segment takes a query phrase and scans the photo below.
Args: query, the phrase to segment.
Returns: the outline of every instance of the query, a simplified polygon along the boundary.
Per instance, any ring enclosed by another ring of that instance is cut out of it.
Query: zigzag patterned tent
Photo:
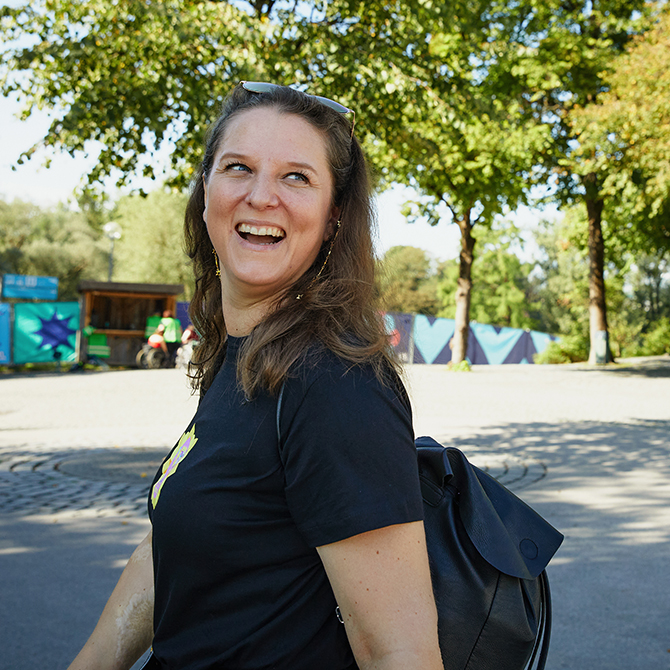
[[[14,363],[53,361],[55,351],[63,362],[75,360],[75,335],[79,325],[79,303],[27,303],[14,305]],[[451,362],[452,354],[449,344],[455,329],[455,320],[399,313],[387,313],[385,317],[391,340],[396,350],[406,361],[421,364],[445,364]],[[534,355],[543,351],[550,342],[559,338],[540,332],[481,324],[470,323],[467,359],[474,365],[489,364],[532,364]],[[0,362],[7,362],[9,346],[9,316],[9,310],[0,311]],[[187,303],[178,303],[176,312],[184,327],[188,324]]]
[[[542,352],[551,341],[558,340],[555,336],[540,332],[474,323],[470,323],[467,360],[473,365],[490,364],[532,364],[536,353]],[[385,316],[397,350],[413,363],[442,364],[450,363],[452,356],[450,342],[455,330],[455,320],[419,315],[390,313]]]

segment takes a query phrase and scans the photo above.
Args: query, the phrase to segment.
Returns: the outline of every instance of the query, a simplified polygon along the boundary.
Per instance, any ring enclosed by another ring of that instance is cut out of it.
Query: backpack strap
[[[281,408],[285,386],[285,380],[282,384],[278,395],[276,413],[276,427],[277,439],[279,447],[281,453],[281,441],[282,443],[281,434],[280,422],[281,414]]]
[[[552,622],[552,613],[551,596],[548,578],[545,569],[539,576],[541,609],[537,635],[531,656],[526,666],[526,670],[532,670],[532,669],[537,658],[537,665],[535,670],[545,670],[549,647]]]

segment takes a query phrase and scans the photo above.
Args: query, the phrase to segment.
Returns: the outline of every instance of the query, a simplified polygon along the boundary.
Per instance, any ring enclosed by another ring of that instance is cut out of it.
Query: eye
[[[301,182],[308,184],[310,181],[308,177],[305,173],[299,172],[292,172],[286,175],[287,180]]]
[[[223,166],[222,172],[251,172],[250,168],[242,163],[236,162],[232,162]]]

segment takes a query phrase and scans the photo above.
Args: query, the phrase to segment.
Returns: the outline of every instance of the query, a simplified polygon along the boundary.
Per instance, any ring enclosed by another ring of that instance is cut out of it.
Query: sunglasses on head
[[[342,114],[351,113],[353,116],[351,132],[351,137],[353,138],[355,123],[355,111],[335,101],[325,97],[315,95],[305,94],[308,97],[313,98],[328,107]],[[267,93],[277,88],[281,88],[281,86],[273,83],[263,82],[240,81],[240,85],[246,90],[255,93]]]

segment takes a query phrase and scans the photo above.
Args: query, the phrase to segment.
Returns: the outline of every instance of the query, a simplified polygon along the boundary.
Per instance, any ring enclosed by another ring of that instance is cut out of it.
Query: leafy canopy
[[[478,238],[477,247],[479,251],[477,261],[473,266],[472,277],[473,287],[470,310],[472,319],[477,322],[516,328],[535,328],[539,325],[533,314],[537,307],[533,300],[532,286],[529,280],[532,264],[521,262],[514,248],[520,241],[518,229],[511,224],[501,224],[491,229],[480,228],[476,234]],[[455,295],[459,268],[456,262],[452,261],[444,264],[438,286],[438,291],[442,304],[442,309],[438,312],[439,316],[454,318],[456,311]]]
[[[107,264],[107,248],[97,232],[91,229],[83,215],[60,206],[55,208],[44,209],[30,203],[15,200],[11,202],[0,201],[0,274],[21,274],[43,276],[55,276],[59,278],[59,300],[78,300],[77,287],[80,281],[86,279],[105,279]]]
[[[426,251],[415,247],[407,246],[394,246],[387,251],[380,263],[380,288],[384,310],[395,312],[435,315],[439,307],[439,303],[437,295],[437,276],[431,266],[431,262]]]

